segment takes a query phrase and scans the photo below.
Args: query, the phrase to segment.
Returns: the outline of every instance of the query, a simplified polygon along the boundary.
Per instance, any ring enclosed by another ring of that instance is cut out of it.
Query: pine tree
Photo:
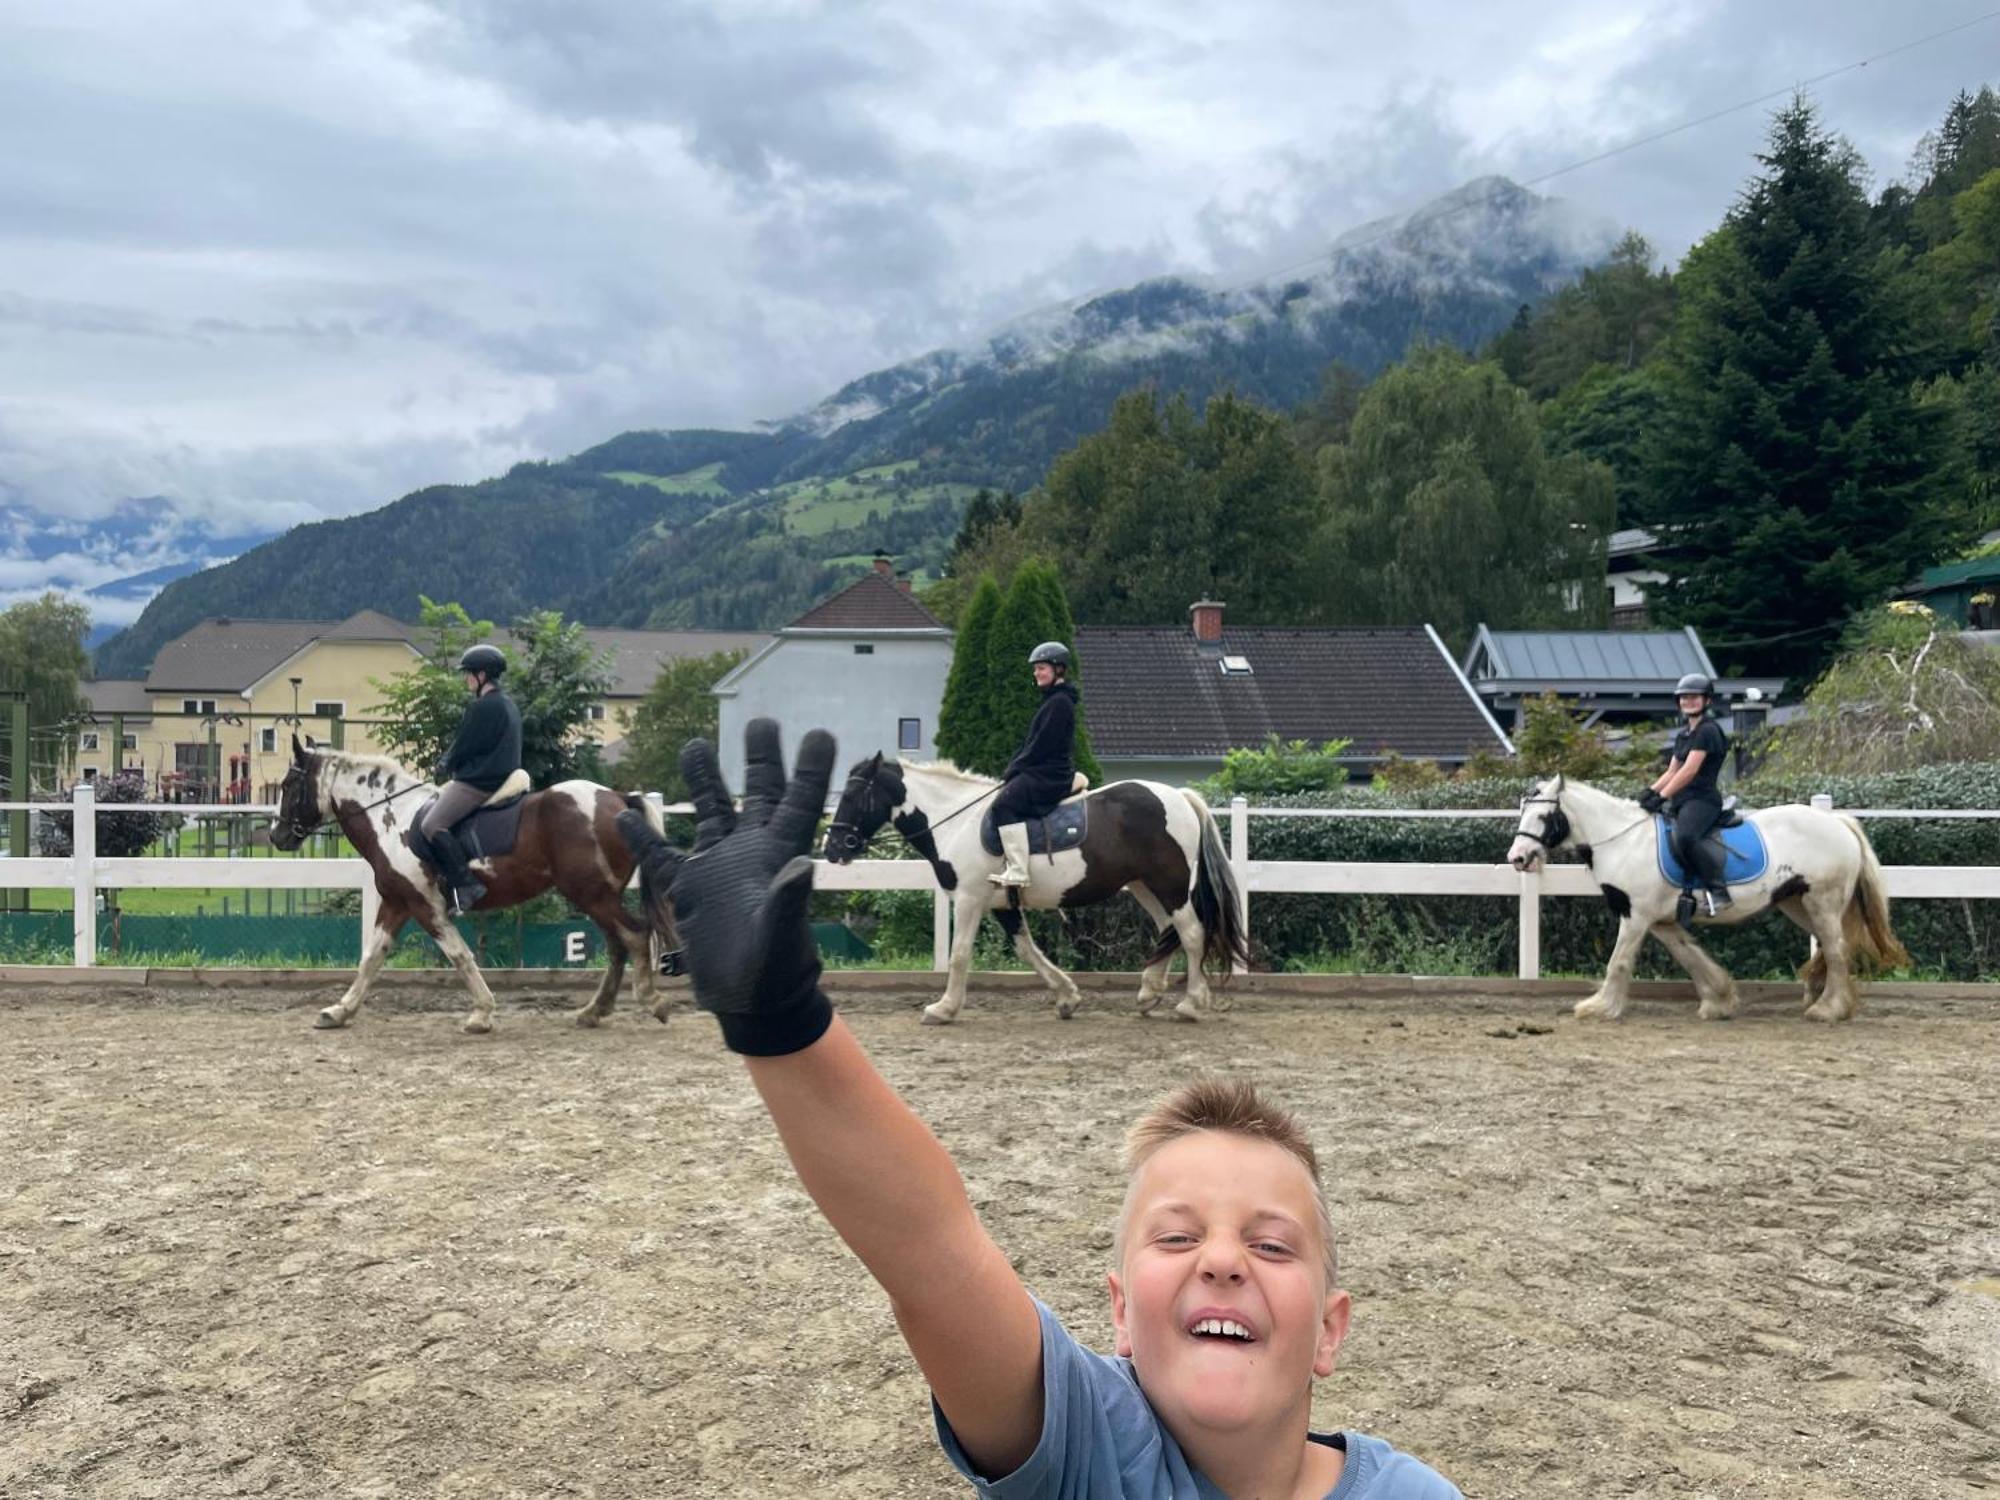
[[[1666,585],[1648,598],[1661,622],[1700,627],[1726,671],[1750,662],[1802,684],[1825,661],[1847,616],[1935,560],[1956,529],[1944,420],[1914,397],[1910,328],[1918,313],[1903,255],[1874,249],[1854,150],[1822,128],[1811,105],[1800,97],[1776,116],[1763,166],[1723,225],[1691,254],[1681,270],[1670,396],[1647,461],[1653,525],[1671,538]]]
[[[1031,561],[1018,569],[997,614],[987,645],[986,716],[987,731],[975,769],[987,775],[999,775],[1020,747],[1042,696],[1033,679],[1029,657],[1036,646],[1051,638],[1057,626],[1036,576],[1040,561]]]
[[[987,715],[988,645],[1002,602],[1001,590],[991,573],[982,574],[955,633],[953,657],[941,706],[935,743],[939,754],[964,769],[973,769],[982,758],[988,725]]]

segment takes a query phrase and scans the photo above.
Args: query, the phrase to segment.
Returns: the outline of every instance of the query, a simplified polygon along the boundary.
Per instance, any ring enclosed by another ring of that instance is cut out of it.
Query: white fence
[[[1513,898],[1518,904],[1518,976],[1529,980],[1540,976],[1540,907],[1545,897],[1598,897],[1600,890],[1587,867],[1557,864],[1527,875],[1505,865],[1257,860],[1248,857],[1249,818],[1318,819],[1517,819],[1515,809],[1424,810],[1285,808],[1254,809],[1239,797],[1228,808],[1229,856],[1240,893],[1241,917],[1247,932],[1252,897],[1261,894],[1369,894]],[[96,892],[101,888],[360,889],[363,936],[375,920],[379,902],[366,863],[356,858],[110,858],[96,856],[96,801],[86,782],[75,789],[73,851],[69,858],[0,858],[0,889],[65,888],[73,895],[75,966],[94,964]],[[845,865],[820,864],[814,879],[821,890],[928,890],[933,892],[933,967],[942,971],[949,959],[951,907],[922,860],[863,860]],[[1894,866],[1884,866],[1891,898],[2000,899],[2000,866]],[[154,811],[184,814],[277,814],[268,805],[119,804],[107,811]],[[2000,810],[1869,809],[1851,811],[1858,818],[1994,819]],[[24,808],[47,814],[50,804],[0,803],[0,812]]]

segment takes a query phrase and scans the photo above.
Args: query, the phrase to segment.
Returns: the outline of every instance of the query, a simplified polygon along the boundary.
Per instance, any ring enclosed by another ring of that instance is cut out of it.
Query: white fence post
[[[952,935],[952,908],[950,900],[942,889],[934,891],[933,940],[933,970],[941,972],[948,968]]]
[[[1244,935],[1247,950],[1249,929],[1247,798],[1237,794],[1230,801],[1230,845],[1229,856],[1237,890],[1239,928]],[[1246,965],[1239,962],[1233,965],[1232,973],[1246,973]]]
[[[1810,804],[1814,810],[1831,813],[1834,806],[1834,800],[1831,794],[1820,793],[1811,795]]]
[[[1539,909],[1541,877],[1538,870],[1520,874],[1518,953],[1517,972],[1519,979],[1532,980],[1540,978],[1540,934]]]
[[[72,837],[74,872],[72,880],[73,906],[74,962],[77,967],[94,966],[96,951],[96,882],[95,877],[96,837],[94,784],[84,779],[74,787],[72,797]]]

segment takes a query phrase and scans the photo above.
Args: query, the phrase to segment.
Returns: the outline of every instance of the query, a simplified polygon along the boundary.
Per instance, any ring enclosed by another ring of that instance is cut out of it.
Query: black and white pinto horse
[[[1830,1023],[1851,1019],[1860,1006],[1852,971],[1857,958],[1887,968],[1908,962],[1908,955],[1893,933],[1881,868],[1861,825],[1853,818],[1795,804],[1754,811],[1743,818],[1764,845],[1763,870],[1730,885],[1734,904],[1702,925],[1735,925],[1774,907],[1814,937],[1816,950],[1803,970],[1805,1016]],[[1664,836],[1652,815],[1633,802],[1558,775],[1538,784],[1522,803],[1522,818],[1507,859],[1519,871],[1539,868],[1547,852],[1570,842],[1582,853],[1620,925],[1605,978],[1598,991],[1575,1006],[1576,1016],[1617,1019],[1626,1008],[1637,952],[1649,934],[1659,940],[1690,975],[1700,997],[1702,1019],[1727,1019],[1735,1014],[1739,999],[1732,979],[1675,920],[1682,889],[1663,873],[1660,850]]]
[[[1211,812],[1199,795],[1149,781],[1121,781],[1067,800],[1060,810],[1081,840],[1030,856],[1030,883],[1019,891],[1019,905],[987,878],[1005,863],[982,839],[982,820],[998,783],[944,763],[926,764],[886,760],[879,754],[854,766],[834,813],[823,852],[835,864],[860,858],[876,833],[889,824],[930,862],[941,887],[952,896],[955,923],[946,992],[923,1012],[925,1024],[949,1024],[962,1010],[978,923],[989,910],[1056,997],[1056,1014],[1066,1020],[1081,1002],[1076,985],[1034,944],[1021,909],[1073,908],[1104,902],[1121,890],[1130,891],[1161,934],[1141,978],[1138,1001],[1142,1015],[1158,1005],[1175,952],[1186,954],[1186,993],[1173,1013],[1190,1022],[1223,1007],[1211,990],[1207,969],[1215,969],[1218,986],[1249,957],[1235,880]]]
[[[294,736],[292,764],[283,780],[273,845],[295,850],[313,830],[331,819],[371,868],[380,901],[376,923],[366,937],[358,974],[343,997],[317,1014],[318,1028],[343,1027],[355,1016],[405,922],[415,920],[455,967],[473,998],[473,1010],[463,1024],[468,1033],[490,1032],[495,1001],[467,944],[447,914],[442,892],[432,872],[406,842],[410,826],[436,788],[387,758],[306,747]],[[477,911],[504,909],[554,888],[590,917],[606,937],[606,973],[595,995],[572,1019],[592,1028],[611,1013],[628,957],[633,961],[637,997],[661,1022],[667,1019],[669,1003],[656,984],[649,924],[623,908],[623,893],[634,871],[634,859],[616,830],[616,817],[629,803],[619,793],[587,781],[571,779],[509,800],[514,808],[511,848],[472,863],[488,890]],[[657,833],[660,829],[659,810],[642,799],[638,805]]]

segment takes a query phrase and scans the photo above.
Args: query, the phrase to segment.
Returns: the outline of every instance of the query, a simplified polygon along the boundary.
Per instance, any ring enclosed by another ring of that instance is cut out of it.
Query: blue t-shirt
[[[1043,1425],[1037,1448],[1017,1470],[993,1482],[978,1478],[940,1409],[932,1402],[938,1437],[946,1455],[979,1495],[1004,1500],[1224,1500],[1217,1487],[1194,1470],[1146,1400],[1130,1360],[1099,1355],[1078,1345],[1049,1308],[1036,1301],[1041,1323],[1044,1397]],[[1325,1500],[1463,1500],[1458,1489],[1429,1467],[1376,1438],[1347,1432],[1311,1438],[1345,1450],[1343,1475]]]

